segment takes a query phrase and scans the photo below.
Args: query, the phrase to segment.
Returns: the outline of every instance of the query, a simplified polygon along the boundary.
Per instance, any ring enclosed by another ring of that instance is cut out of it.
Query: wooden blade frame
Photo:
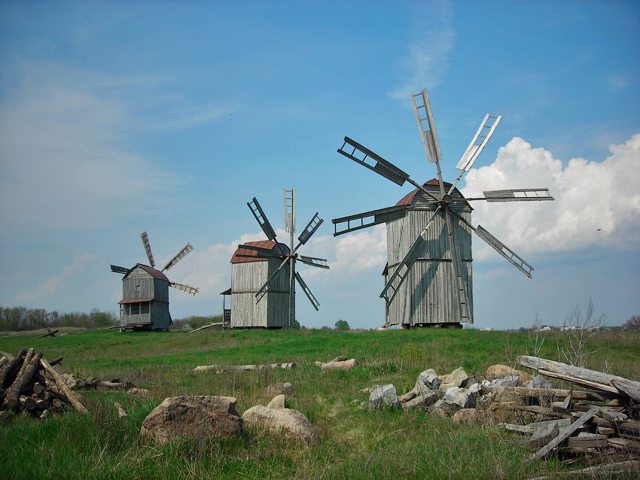
[[[525,260],[504,244],[480,225],[476,228],[454,211],[451,212],[471,229],[490,246],[511,263],[519,270],[529,278],[531,278],[534,268],[529,264]]]
[[[334,227],[334,236],[341,235],[353,231],[370,227],[381,223],[385,223],[389,221],[404,217],[407,210],[406,206],[394,206],[338,218],[332,220]],[[340,230],[341,226],[344,229]]]
[[[327,259],[320,258],[300,255],[298,258],[298,260],[307,265],[325,269],[330,269]]]
[[[176,282],[171,282],[169,285],[172,287],[185,292],[191,295],[195,295],[199,292],[199,288],[195,287],[189,285]]]
[[[317,230],[324,221],[321,217],[320,219],[318,212],[317,211],[298,238],[300,245],[305,245],[311,237]]]
[[[318,310],[319,305],[318,301],[311,291],[298,272],[295,272],[295,278],[311,303],[314,308]]]
[[[344,143],[337,151],[344,156],[384,177],[400,186],[410,177],[407,173],[403,171],[374,152],[348,137],[344,137]],[[375,162],[373,165],[366,163],[371,159]],[[349,145],[349,149],[345,150],[346,145]]]
[[[269,290],[270,282],[287,263],[290,262],[292,257],[287,256],[279,266],[261,287],[255,295],[257,302],[261,300],[268,291]]]
[[[439,142],[427,90],[425,89],[418,94],[412,95],[411,99],[412,101],[414,112],[420,133],[429,162],[436,163],[441,160],[441,154]]]
[[[257,199],[253,197],[252,201],[247,203],[247,204],[256,220],[265,234],[269,240],[276,241],[276,234],[271,225],[259,203]]]
[[[534,188],[532,189],[511,189],[503,190],[483,191],[484,199],[488,202],[505,202],[528,201],[552,201],[555,199],[549,193],[549,188]]]
[[[179,261],[190,253],[194,249],[190,243],[187,243],[165,266],[162,270],[163,272],[171,268],[176,265]]]
[[[127,268],[115,265],[110,265],[111,269],[111,272],[115,273],[124,274],[128,273],[129,269],[127,269]]]
[[[147,232],[145,231],[141,233],[141,239],[148,259],[151,267],[155,269],[155,264],[154,259],[148,238]]]

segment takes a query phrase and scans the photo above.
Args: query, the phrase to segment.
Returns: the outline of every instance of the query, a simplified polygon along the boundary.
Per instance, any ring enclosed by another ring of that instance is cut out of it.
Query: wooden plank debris
[[[292,362],[287,363],[280,363],[256,365],[212,365],[198,366],[194,368],[193,372],[204,372],[212,370],[219,374],[225,371],[258,371],[266,369],[291,369],[296,368],[296,364]]]

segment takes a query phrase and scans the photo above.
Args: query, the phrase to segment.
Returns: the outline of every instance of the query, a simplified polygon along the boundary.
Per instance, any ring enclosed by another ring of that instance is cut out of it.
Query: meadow
[[[141,399],[122,392],[80,391],[90,413],[84,416],[71,411],[42,421],[20,416],[0,426],[0,478],[95,479],[153,478],[158,479],[247,478],[284,479],[460,478],[515,479],[556,474],[566,468],[553,458],[546,462],[524,463],[529,454],[523,438],[491,425],[455,425],[450,419],[433,416],[421,411],[362,411],[358,405],[368,397],[360,390],[375,384],[393,383],[401,394],[411,389],[419,372],[431,367],[442,374],[461,366],[470,374],[482,376],[487,366],[497,363],[513,365],[518,354],[534,354],[558,361],[567,342],[567,333],[502,332],[439,329],[347,332],[328,330],[204,330],[193,334],[140,332],[123,334],[116,330],[73,330],[59,337],[38,338],[37,332],[0,336],[0,350],[15,354],[23,347],[34,347],[48,358],[64,356],[61,369],[83,378],[120,379],[150,390],[151,398]],[[278,382],[292,382],[293,390],[286,401],[307,416],[316,430],[316,441],[309,446],[267,433],[249,432],[241,438],[219,442],[191,438],[161,448],[139,436],[140,425],[148,413],[166,397],[180,395],[229,395],[237,398],[238,412],[270,400],[264,388]],[[590,335],[583,346],[589,367],[640,381],[640,334],[615,331]],[[193,373],[194,366],[268,363],[294,362],[299,366],[292,370],[265,370],[258,372]],[[321,372],[313,361],[327,361],[340,355],[358,359],[354,370]],[[130,416],[119,420],[114,402],[119,401]]]

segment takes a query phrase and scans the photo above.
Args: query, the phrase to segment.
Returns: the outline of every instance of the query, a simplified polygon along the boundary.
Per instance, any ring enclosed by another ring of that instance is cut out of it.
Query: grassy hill
[[[0,349],[14,354],[23,347],[34,347],[50,359],[64,355],[62,369],[82,377],[117,378],[151,390],[151,399],[138,399],[121,392],[81,392],[91,414],[84,416],[71,412],[42,421],[22,417],[0,427],[0,478],[152,478],[156,479],[245,478],[516,478],[526,478],[563,469],[556,461],[523,464],[529,453],[520,438],[490,425],[467,426],[455,425],[450,419],[431,416],[421,411],[361,411],[358,404],[368,397],[359,390],[374,384],[393,383],[401,394],[411,389],[419,372],[430,367],[443,374],[461,366],[468,372],[482,376],[487,366],[496,363],[515,364],[516,355],[537,353],[547,358],[562,360],[560,352],[567,342],[567,333],[555,332],[548,334],[538,352],[540,338],[528,333],[430,329],[424,330],[373,332],[343,332],[319,330],[281,331],[203,331],[195,333],[122,333],[112,330],[74,331],[60,337],[39,339],[36,335],[0,336]],[[270,400],[264,391],[269,384],[290,381],[295,389],[288,399],[291,406],[305,414],[315,426],[318,440],[309,447],[280,438],[261,434],[219,443],[194,439],[159,448],[137,435],[144,417],[166,397],[180,395],[229,395],[238,398],[238,412]],[[640,369],[640,334],[612,332],[592,335],[585,346],[589,367],[639,380]],[[196,365],[270,363],[296,362],[298,369],[219,374],[191,372]],[[327,361],[339,355],[356,358],[359,363],[354,370],[321,373],[314,360]],[[112,402],[119,401],[130,416],[120,421]]]

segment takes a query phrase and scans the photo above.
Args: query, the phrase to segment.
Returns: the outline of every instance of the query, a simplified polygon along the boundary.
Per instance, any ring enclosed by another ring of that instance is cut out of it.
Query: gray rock
[[[265,391],[267,395],[271,395],[275,396],[275,395],[291,393],[293,389],[292,383],[287,382],[279,383],[266,387]]]
[[[261,428],[276,433],[284,433],[294,438],[310,442],[313,440],[314,434],[312,425],[306,417],[300,412],[296,410],[284,408],[276,409],[257,405],[245,411],[242,417],[246,426],[257,428]]]
[[[181,396],[167,398],[150,413],[144,420],[140,431],[141,435],[150,438],[158,444],[163,445],[177,439],[185,437],[204,438],[202,437],[222,438],[240,435],[242,431],[242,421],[236,410],[236,399],[232,397],[216,396]]]
[[[434,372],[426,371],[421,372],[416,381],[415,388],[417,396],[425,395],[431,391],[437,390],[440,386],[440,380]]]
[[[479,386],[476,388],[465,389],[457,387],[453,387],[448,389],[443,399],[444,403],[461,408],[471,408],[475,407],[479,389]]]
[[[402,404],[402,409],[421,408],[425,408],[431,406],[439,400],[440,396],[439,392],[435,391],[430,391],[422,395],[416,397]]]
[[[377,386],[370,391],[369,404],[370,408],[375,409],[385,407],[397,407],[400,403],[398,399],[396,390],[394,384],[389,384],[381,386]]]
[[[439,377],[442,384],[448,384],[454,387],[460,387],[469,377],[462,367],[459,368],[446,375]]]

